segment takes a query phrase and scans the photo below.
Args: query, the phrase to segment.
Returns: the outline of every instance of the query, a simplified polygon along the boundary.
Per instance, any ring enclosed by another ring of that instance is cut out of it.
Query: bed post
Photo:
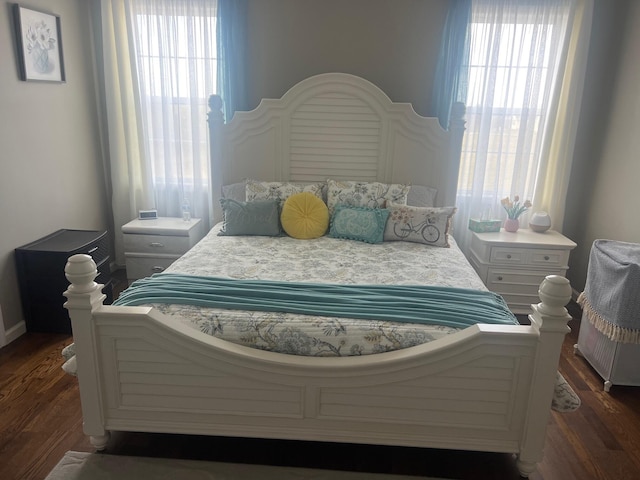
[[[462,145],[463,137],[466,127],[466,121],[464,118],[466,112],[466,108],[464,104],[460,102],[455,102],[452,106],[449,125],[450,140],[449,145],[449,161],[445,168],[447,168],[446,178],[448,183],[446,187],[446,197],[441,200],[442,206],[450,206],[456,204],[456,196]]]
[[[517,465],[520,473],[523,477],[527,477],[536,469],[536,463],[542,459],[547,426],[551,412],[551,406],[560,354],[565,335],[571,330],[566,323],[572,318],[564,307],[570,300],[572,292],[571,286],[566,278],[552,274],[544,279],[539,289],[540,304],[532,305],[533,312],[529,317],[532,326],[538,332],[539,337],[528,407],[527,421],[521,441],[521,448],[518,456]]]
[[[223,183],[223,167],[221,147],[221,130],[224,124],[224,115],[222,110],[223,104],[220,96],[214,94],[209,97],[208,103],[210,110],[207,115],[207,119],[209,130],[210,170],[210,185],[213,201],[212,218],[210,218],[210,225],[212,226],[222,219],[222,212],[221,207],[217,201],[221,194]]]
[[[83,431],[90,436],[90,442],[98,450],[105,449],[110,433],[104,429],[102,410],[102,398],[99,381],[100,375],[97,362],[93,319],[92,314],[95,309],[101,307],[106,296],[101,292],[104,285],[98,284],[94,281],[97,276],[97,267],[91,256],[84,254],[77,254],[70,257],[65,267],[65,275],[71,284],[64,293],[68,300],[64,305],[68,310],[71,321],[77,360],[77,371],[83,416]]]

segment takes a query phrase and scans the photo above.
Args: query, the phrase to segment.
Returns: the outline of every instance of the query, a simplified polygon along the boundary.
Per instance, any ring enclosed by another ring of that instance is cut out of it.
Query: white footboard
[[[85,432],[97,448],[105,448],[109,430],[176,433],[366,443],[518,453],[520,474],[527,476],[541,459],[559,355],[569,316],[563,307],[570,299],[571,290],[566,278],[549,276],[541,286],[541,303],[532,307],[531,326],[503,326],[479,324],[437,341],[399,351],[361,357],[335,358],[300,357],[262,351],[232,344],[169,321],[152,308],[104,306],[101,285],[95,284],[95,264],[87,255],[74,255],[65,268],[71,285],[65,293],[74,335]]]

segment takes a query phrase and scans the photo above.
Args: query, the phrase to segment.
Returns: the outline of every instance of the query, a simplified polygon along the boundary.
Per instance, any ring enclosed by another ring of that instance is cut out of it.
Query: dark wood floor
[[[76,379],[65,374],[61,369],[60,350],[72,341],[70,336],[28,333],[0,351],[0,480],[43,479],[67,450],[94,451],[82,431],[81,411]],[[200,459],[204,460],[297,466],[438,477],[450,479],[519,479],[511,455],[407,448],[257,440],[154,434],[119,433],[113,436],[105,453],[112,454]],[[565,339],[560,370],[580,396],[583,404],[576,412],[560,414],[554,412],[549,424],[544,459],[531,479],[538,480],[640,479],[640,387],[613,386],[610,394],[603,392],[602,380],[583,359],[573,354],[573,344],[577,341],[578,320],[570,323],[573,330]]]

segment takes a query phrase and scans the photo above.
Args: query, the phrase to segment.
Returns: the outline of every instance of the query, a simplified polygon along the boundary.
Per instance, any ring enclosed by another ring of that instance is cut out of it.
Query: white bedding
[[[298,240],[290,237],[236,236],[217,236],[221,225],[217,225],[205,238],[168,268],[167,272],[193,275],[245,279],[282,280],[296,282],[363,284],[425,284],[487,290],[452,238],[451,248],[441,248],[406,242],[387,242],[373,245],[350,240],[335,239],[327,236],[311,240]],[[405,348],[437,339],[457,330],[449,327],[326,317],[314,317],[296,314],[241,311],[197,307],[193,306],[156,304],[156,308],[168,315],[175,316],[189,326],[222,339],[243,345],[282,353],[316,356],[342,356],[370,354]]]

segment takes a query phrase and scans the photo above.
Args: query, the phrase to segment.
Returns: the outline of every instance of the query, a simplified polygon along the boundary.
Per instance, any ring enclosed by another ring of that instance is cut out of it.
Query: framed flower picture
[[[39,11],[13,4],[20,80],[28,81],[65,82],[65,76],[61,36],[60,17],[56,15]]]

